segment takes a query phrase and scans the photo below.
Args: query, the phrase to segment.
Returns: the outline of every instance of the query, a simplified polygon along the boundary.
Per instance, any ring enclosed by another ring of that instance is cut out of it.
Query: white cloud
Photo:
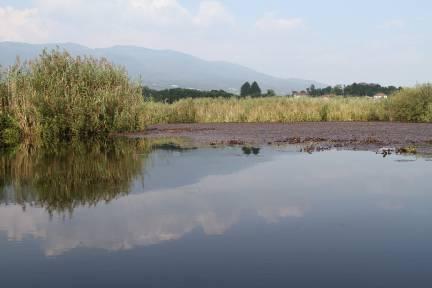
[[[299,28],[304,27],[304,20],[301,18],[277,18],[270,16],[265,16],[257,21],[256,23],[256,27],[260,30],[270,31],[281,30],[285,30],[285,31],[298,29]]]
[[[66,0],[62,1],[50,0],[37,0],[36,5],[40,10],[45,12],[44,16],[48,18],[55,18],[61,20],[59,24],[63,26],[73,23],[102,22],[111,27],[113,23],[119,29],[129,30],[138,27],[171,26],[171,28],[178,28],[177,25],[186,26],[197,25],[208,25],[217,22],[223,22],[232,21],[233,17],[226,10],[223,4],[217,1],[211,0],[200,2],[198,11],[195,15],[187,9],[177,0],[117,0],[111,1],[95,0],[91,1],[77,0]]]
[[[169,9],[173,8],[178,9],[183,9],[180,5],[176,0],[130,0],[128,1],[132,7],[148,9],[164,9],[169,8]]]
[[[187,9],[180,5],[177,0],[130,0],[126,2],[130,13],[127,17],[133,16],[133,19],[139,22],[141,21],[147,23],[151,22],[153,24],[171,24],[190,21],[190,17],[189,13]]]
[[[47,34],[43,26],[44,26],[39,16],[38,9],[16,9],[12,7],[0,7],[0,41],[42,41],[47,38]]]
[[[177,0],[94,0],[90,1],[82,0],[34,0],[32,8],[21,10],[13,8],[2,8],[0,22],[0,40],[8,40],[30,42],[74,42],[93,47],[103,47],[121,44],[145,46],[150,48],[175,49],[193,53],[194,47],[199,47],[208,41],[217,42],[220,35],[226,36],[224,25],[234,23],[234,17],[229,13],[221,2],[213,0],[201,1],[197,12],[190,11]],[[213,36],[204,40],[205,35]]]
[[[223,4],[217,1],[204,1],[200,3],[199,9],[197,14],[194,18],[194,23],[198,25],[208,26],[215,23],[226,23],[230,24],[234,23],[234,18],[226,9]]]

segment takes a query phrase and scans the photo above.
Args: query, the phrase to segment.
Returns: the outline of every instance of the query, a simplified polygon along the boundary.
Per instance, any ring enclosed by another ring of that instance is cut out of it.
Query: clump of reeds
[[[138,119],[142,113],[142,103],[141,88],[137,85],[131,83],[125,70],[112,64],[104,59],[96,59],[89,57],[74,57],[67,53],[56,50],[50,51],[44,50],[36,60],[22,63],[18,61],[4,73],[0,80],[1,115],[6,115],[14,121],[23,137],[41,137],[45,139],[64,139],[68,140],[75,137],[87,137],[117,131],[137,130],[143,127],[143,123]]]
[[[390,108],[391,116],[392,120],[400,121],[417,122],[432,122],[432,84],[423,84],[425,85],[420,85],[414,88],[407,88],[402,90],[398,92],[390,98]]]

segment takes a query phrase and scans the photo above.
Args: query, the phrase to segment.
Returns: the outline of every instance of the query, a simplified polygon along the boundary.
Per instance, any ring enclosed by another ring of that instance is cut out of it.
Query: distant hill
[[[232,92],[238,93],[239,87],[246,81],[257,81],[263,90],[272,89],[281,94],[285,94],[295,90],[303,90],[313,84],[317,87],[325,86],[318,82],[299,79],[287,79],[279,78],[255,71],[243,66],[226,62],[207,61],[187,54],[169,50],[156,50],[131,46],[117,46],[109,48],[101,48],[93,49],[72,43],[56,44],[30,44],[10,42],[0,42],[0,65],[7,66],[14,63],[17,56],[22,60],[35,58],[45,48],[52,49],[58,47],[66,50],[74,55],[90,55],[98,57],[105,57],[114,63],[124,66],[132,77],[141,77],[144,84],[154,89],[160,89],[180,87],[204,90],[221,89]]]

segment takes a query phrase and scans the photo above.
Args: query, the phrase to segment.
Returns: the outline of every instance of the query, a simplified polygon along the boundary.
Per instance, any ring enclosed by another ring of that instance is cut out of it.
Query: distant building
[[[310,95],[305,91],[301,91],[299,92],[297,91],[293,91],[292,96],[295,98],[306,97]]]
[[[386,94],[382,93],[378,93],[374,95],[373,98],[374,100],[378,100],[387,99],[388,97]]]

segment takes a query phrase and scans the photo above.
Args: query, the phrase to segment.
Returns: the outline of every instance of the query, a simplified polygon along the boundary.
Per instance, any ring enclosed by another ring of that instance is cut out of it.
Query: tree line
[[[177,88],[168,89],[162,90],[158,90],[152,89],[148,87],[142,87],[142,93],[145,100],[149,100],[157,102],[162,102],[171,104],[185,98],[227,98],[238,97],[239,95],[228,92],[224,90],[214,90],[206,91],[193,89]],[[262,93],[262,91],[258,83],[255,80],[251,85],[248,81],[242,85],[240,89],[240,97],[267,97],[276,96],[274,90],[269,89],[266,93]]]
[[[245,82],[240,89],[240,95],[228,92],[224,90],[214,90],[206,91],[193,89],[177,88],[161,90],[157,90],[146,87],[142,87],[142,93],[145,100],[159,102],[169,103],[171,104],[185,98],[221,98],[244,97],[250,97],[254,98],[259,97],[271,97],[276,96],[275,91],[270,89],[263,93],[258,83],[255,81],[250,84],[250,82]],[[402,89],[401,87],[389,86],[382,86],[378,84],[358,83],[354,83],[346,86],[339,85],[322,88],[318,88],[314,85],[312,85],[304,91],[302,92],[312,97],[317,97],[327,95],[350,96],[373,96],[379,93],[383,93],[389,95]],[[293,91],[293,95],[299,92]]]
[[[334,86],[330,86],[323,88],[316,88],[315,85],[311,85],[307,90],[307,94],[313,97],[317,97],[325,95],[352,96],[373,96],[379,93],[383,93],[389,95],[402,89],[402,87],[388,86],[382,86],[378,84],[362,83],[355,83],[346,86],[338,85]]]
[[[182,99],[187,98],[229,98],[234,97],[237,95],[222,90],[218,90],[204,91],[192,89],[178,88],[169,89],[161,90],[155,90],[147,87],[143,87],[142,91],[144,99],[153,101],[158,102],[162,102],[171,104]]]

